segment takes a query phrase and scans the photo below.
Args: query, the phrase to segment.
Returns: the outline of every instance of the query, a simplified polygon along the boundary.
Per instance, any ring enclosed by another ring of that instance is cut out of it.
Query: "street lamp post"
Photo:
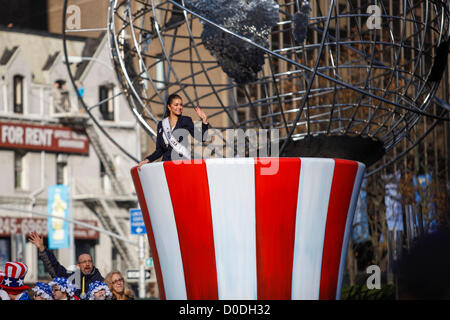
[[[145,299],[145,291],[146,293],[145,286],[145,268],[144,261],[145,257],[144,242],[144,235],[139,235],[139,261],[140,265],[139,280],[139,298],[143,299],[144,297]]]

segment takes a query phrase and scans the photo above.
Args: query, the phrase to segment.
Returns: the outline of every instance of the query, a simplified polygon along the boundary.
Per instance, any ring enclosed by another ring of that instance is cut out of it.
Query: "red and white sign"
[[[171,161],[148,164],[141,167],[140,172],[134,167],[131,172],[145,222],[162,299],[193,299],[270,300],[275,299],[290,300],[339,299],[342,283],[348,243],[354,213],[365,168],[363,164],[353,161],[334,159],[304,158],[273,158],[269,159],[249,158],[231,159],[207,159],[195,164],[194,162],[181,164]],[[264,174],[264,169],[273,165],[275,160],[278,171],[270,175]]]
[[[32,232],[36,232],[40,235],[47,237],[48,230],[47,225],[47,219],[31,218],[0,217],[0,236],[9,236],[15,234],[28,234]],[[95,230],[76,224],[74,224],[74,235],[76,239],[84,239],[97,240],[99,237],[99,232]],[[92,225],[96,227],[97,223],[96,221],[84,220],[79,221],[85,223]]]
[[[48,126],[32,125],[17,123],[10,123],[0,122],[0,148],[35,150],[68,153],[89,154],[89,141],[86,133],[82,130],[77,130],[66,127]]]

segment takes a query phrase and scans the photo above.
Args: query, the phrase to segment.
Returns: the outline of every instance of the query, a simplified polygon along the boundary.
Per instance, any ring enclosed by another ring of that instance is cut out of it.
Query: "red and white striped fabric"
[[[3,277],[0,283],[0,288],[7,290],[26,290],[30,288],[24,284],[24,279],[28,271],[28,268],[26,264],[19,262],[6,262]]]
[[[19,262],[7,262],[5,265],[5,269],[4,276],[9,278],[22,279],[24,278],[28,270],[28,268],[26,264]]]
[[[135,166],[131,171],[146,226],[155,264],[161,299],[309,299],[339,299],[351,225],[365,168],[363,164],[353,161],[334,159],[306,158],[232,158],[226,159],[207,159],[197,163],[158,162],[142,166],[139,172]],[[265,174],[264,169],[277,167],[276,174]]]

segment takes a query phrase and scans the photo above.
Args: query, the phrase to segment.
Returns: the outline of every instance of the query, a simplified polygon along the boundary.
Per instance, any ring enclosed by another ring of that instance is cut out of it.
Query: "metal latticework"
[[[322,141],[336,141],[338,147],[352,145],[351,155],[364,153],[360,145],[377,146],[378,152],[367,163],[372,164],[406,136],[412,146],[416,142],[407,135],[422,116],[438,119],[448,117],[448,111],[433,113],[429,107],[436,101],[434,96],[447,62],[449,35],[450,1],[424,0],[374,1],[373,5],[361,0],[274,1],[270,0],[148,0],[110,1],[108,23],[112,58],[133,112],[147,132],[153,136],[156,122],[162,119],[165,100],[169,93],[178,93],[185,97],[185,106],[189,108],[198,105],[209,112],[209,119],[218,118],[216,128],[223,130],[230,128],[280,128],[281,153],[305,155],[306,141],[313,141],[325,149],[330,145]]]

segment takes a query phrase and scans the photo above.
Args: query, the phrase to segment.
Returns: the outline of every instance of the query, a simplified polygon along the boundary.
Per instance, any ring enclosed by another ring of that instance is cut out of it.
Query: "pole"
[[[140,264],[139,285],[139,298],[145,298],[145,275],[144,254],[144,235],[139,235],[139,260]]]
[[[69,265],[75,265],[75,253],[74,232],[74,224],[70,222],[69,227],[69,257]],[[72,168],[73,167],[69,166],[69,175],[68,179],[69,193],[69,210],[68,215],[69,219],[73,220],[74,215],[73,214],[73,185]]]

